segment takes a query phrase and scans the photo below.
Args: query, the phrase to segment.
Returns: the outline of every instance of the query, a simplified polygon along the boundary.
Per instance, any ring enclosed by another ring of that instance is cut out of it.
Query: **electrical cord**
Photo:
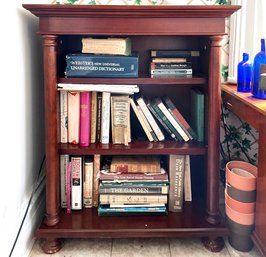
[[[11,250],[9,256],[10,257],[11,257],[15,247],[20,234],[24,223],[29,210],[30,204],[31,206],[32,199],[35,193],[39,187],[38,183],[42,169],[43,166],[45,161],[45,154],[40,165],[37,178],[31,194],[26,210],[21,223],[17,234]]]

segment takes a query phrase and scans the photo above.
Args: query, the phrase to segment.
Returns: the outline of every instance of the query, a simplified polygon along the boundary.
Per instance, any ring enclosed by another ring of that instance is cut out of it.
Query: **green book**
[[[198,88],[192,88],[191,91],[191,121],[190,123],[192,128],[195,132],[197,135],[197,140],[200,142],[204,142],[204,130],[205,132],[204,123],[205,110],[204,105],[204,93]]]

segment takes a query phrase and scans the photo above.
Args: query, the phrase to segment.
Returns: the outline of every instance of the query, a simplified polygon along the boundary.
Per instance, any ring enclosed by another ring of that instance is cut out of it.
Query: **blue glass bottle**
[[[252,65],[250,61],[249,60],[249,54],[247,53],[243,53],[243,60],[238,64],[237,69],[237,91],[240,92],[249,92],[251,91],[252,81]]]
[[[262,85],[263,81],[261,74],[266,72],[266,60],[265,43],[265,39],[261,39],[261,51],[257,53],[254,59],[254,65],[253,80],[253,84],[252,93],[254,97],[262,99],[266,99],[266,90],[263,90],[266,88],[266,85],[263,85],[263,87],[264,89],[261,89]]]

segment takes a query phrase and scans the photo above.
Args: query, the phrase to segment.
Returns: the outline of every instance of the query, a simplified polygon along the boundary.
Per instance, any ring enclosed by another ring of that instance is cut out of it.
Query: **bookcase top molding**
[[[194,17],[201,18],[224,18],[229,16],[242,7],[237,5],[219,6],[210,6],[188,5],[166,6],[168,5],[160,6],[154,6],[148,5],[144,6],[114,5],[66,5],[44,4],[23,4],[23,7],[38,17],[106,17],[150,17],[165,18],[169,17],[176,18],[196,18]]]

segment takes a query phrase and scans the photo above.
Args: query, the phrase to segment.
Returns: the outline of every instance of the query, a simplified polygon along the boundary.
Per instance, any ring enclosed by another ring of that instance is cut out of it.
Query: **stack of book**
[[[129,38],[87,38],[82,38],[82,53],[71,53],[66,55],[66,63],[65,76],[70,78],[71,77],[138,77],[138,56],[131,53],[131,42]]]
[[[113,156],[111,164],[109,168],[101,171],[100,175],[99,196],[98,216],[113,216],[122,215],[126,216],[133,215],[165,215],[167,212],[167,206],[169,187],[169,182],[168,175],[163,168],[161,168],[159,156]]]
[[[194,57],[198,57],[201,53],[198,51],[184,50],[151,50],[151,52],[150,73],[152,77],[166,77],[170,75],[171,76],[180,76],[184,75],[187,77],[192,75],[192,65],[191,58]]]

